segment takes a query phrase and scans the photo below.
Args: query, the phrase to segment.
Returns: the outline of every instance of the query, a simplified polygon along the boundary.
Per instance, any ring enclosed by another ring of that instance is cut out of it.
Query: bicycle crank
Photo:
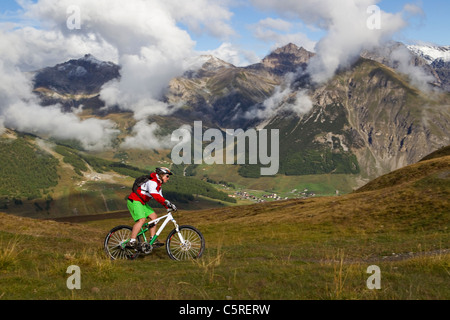
[[[139,251],[145,254],[149,254],[151,253],[153,249],[152,245],[148,244],[150,243],[144,242],[139,244]]]

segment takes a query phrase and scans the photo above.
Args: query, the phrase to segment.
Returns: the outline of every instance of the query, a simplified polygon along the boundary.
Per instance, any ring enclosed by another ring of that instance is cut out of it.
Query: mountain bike
[[[165,244],[165,248],[169,257],[174,260],[187,260],[200,258],[205,247],[205,241],[202,233],[193,226],[185,225],[179,226],[173,217],[171,208],[167,214],[144,224],[141,229],[136,239],[138,245],[132,246],[129,245],[132,226],[120,225],[115,227],[109,231],[104,240],[104,248],[106,253],[112,260],[121,259],[127,259],[131,260],[136,259],[140,254],[149,255],[153,250],[153,245],[163,230],[170,221],[174,224],[175,228],[168,234]],[[164,218],[165,219],[153,238],[147,240],[146,232]]]

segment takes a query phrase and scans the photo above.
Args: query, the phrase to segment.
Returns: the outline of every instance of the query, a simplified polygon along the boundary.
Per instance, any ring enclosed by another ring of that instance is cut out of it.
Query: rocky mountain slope
[[[172,81],[167,96],[171,103],[185,103],[184,116],[200,119],[209,118],[209,123],[224,128],[246,128],[254,126],[279,129],[282,140],[280,144],[281,173],[288,174],[335,173],[361,173],[368,177],[374,177],[417,161],[426,154],[450,143],[450,112],[449,95],[443,92],[425,93],[412,84],[408,75],[403,74],[400,63],[392,53],[402,49],[404,54],[407,48],[398,43],[392,47],[377,51],[363,53],[361,58],[349,69],[341,71],[325,85],[313,85],[302,72],[314,54],[290,44],[273,52],[260,63],[243,68],[228,66],[213,73],[200,72],[195,78],[180,77]],[[277,92],[277,88],[287,87],[292,91],[279,101],[273,113],[264,119],[244,117],[249,111],[263,108],[264,102]],[[408,55],[409,65],[432,79],[431,85],[439,88],[442,81],[436,71],[419,56]],[[305,91],[312,101],[314,107],[306,114],[296,115],[282,107],[294,101],[299,91]],[[289,83],[286,79],[288,74],[296,80]]]
[[[224,127],[232,125],[245,126],[249,125],[247,119],[237,119],[235,115],[237,111],[244,111],[258,103],[270,97],[274,89],[280,82],[279,78],[267,72],[256,72],[255,70],[236,67],[222,61],[217,65],[217,58],[210,57],[199,69],[186,72],[184,76],[174,79],[170,82],[166,97],[166,101],[171,104],[176,104],[183,103],[185,107],[178,110],[172,116],[194,121],[200,119],[206,124]],[[215,67],[211,69],[211,61],[216,63]]]
[[[96,110],[103,106],[103,102],[98,97],[102,86],[109,81],[120,77],[120,67],[111,62],[100,61],[90,54],[86,54],[85,56],[79,59],[73,59],[55,66],[42,69],[35,72],[34,81],[34,91],[40,96],[42,105],[49,105],[57,103],[61,103],[64,110],[69,111],[73,108],[77,108],[81,105]]]
[[[164,100],[170,105],[182,106],[175,112],[167,117],[154,117],[148,120],[164,123],[165,119],[178,119],[179,123],[192,123],[196,120],[202,120],[205,127],[234,128],[276,128],[280,130],[280,173],[292,175],[330,173],[360,173],[366,177],[374,177],[420,160],[423,156],[450,143],[450,95],[444,91],[449,80],[445,69],[447,63],[435,60],[431,63],[399,43],[361,54],[361,58],[349,68],[340,71],[329,81],[322,85],[312,84],[304,71],[314,53],[290,44],[274,51],[259,63],[245,67],[237,67],[212,56],[203,56],[191,62],[185,74],[172,80],[167,89]],[[36,75],[35,90],[42,98],[43,104],[59,101],[68,109],[81,104],[98,116],[102,103],[98,96],[101,86],[108,81],[120,77],[120,68],[110,63],[99,62],[90,55],[83,58],[39,71]],[[299,94],[309,97],[312,105],[301,114],[295,114],[286,107],[297,102]],[[410,70],[415,71],[435,88],[428,92],[421,92]],[[258,112],[266,109],[270,101],[272,110],[263,117],[253,116]],[[244,175],[254,175],[251,166],[240,171]]]
[[[372,60],[361,59],[350,70],[341,73],[325,86],[316,90],[313,95],[315,103],[323,110],[323,114],[330,114],[329,106],[334,106],[340,108],[344,123],[341,129],[343,137],[335,136],[355,154],[364,173],[371,177],[397,169],[409,164],[414,163],[432,151],[449,144],[450,110],[448,95],[431,96],[421,92],[409,84],[406,79],[389,68]],[[327,133],[324,129],[327,138],[340,133],[333,131]]]
[[[425,60],[437,74],[442,83],[442,87],[448,92],[450,92],[450,46],[415,45],[416,46],[411,45],[407,48],[415,55]]]

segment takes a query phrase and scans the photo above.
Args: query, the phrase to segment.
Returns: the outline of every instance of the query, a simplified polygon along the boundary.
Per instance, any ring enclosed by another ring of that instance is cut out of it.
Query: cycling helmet
[[[173,175],[173,174],[168,168],[164,167],[159,167],[155,169],[156,174],[160,175],[165,174]]]

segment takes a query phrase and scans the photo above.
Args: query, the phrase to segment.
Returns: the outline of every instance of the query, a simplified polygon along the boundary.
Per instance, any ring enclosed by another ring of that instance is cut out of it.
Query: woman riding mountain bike
[[[128,197],[127,200],[127,206],[131,215],[135,222],[135,223],[132,229],[131,238],[130,242],[128,244],[129,247],[135,247],[137,243],[136,238],[143,225],[148,217],[152,220],[157,219],[157,215],[153,209],[149,206],[148,202],[153,199],[160,203],[167,209],[177,210],[176,206],[162,196],[162,185],[168,182],[170,177],[173,173],[166,167],[159,167],[149,175],[148,179],[134,189]],[[154,237],[156,232],[156,226],[153,226],[149,229],[151,237]],[[157,240],[153,244],[155,247],[165,245]]]
[[[167,167],[156,168],[156,171],[147,176],[143,176],[136,179],[133,185],[133,190],[127,199],[127,205],[131,215],[135,222],[133,227],[122,225],[114,227],[106,236],[104,242],[104,248],[106,252],[111,259],[134,259],[141,254],[149,255],[152,251],[153,247],[163,246],[164,244],[159,242],[158,238],[168,223],[172,222],[175,227],[168,235],[165,245],[168,254],[171,259],[178,260],[196,259],[201,257],[205,246],[205,241],[201,232],[194,227],[187,225],[179,226],[172,215],[172,213],[177,211],[176,206],[162,196],[162,184],[167,183],[172,173]],[[147,203],[153,198],[167,208],[167,214],[159,218],[154,211]],[[165,220],[156,232],[156,226],[163,218]],[[150,237],[148,240],[145,234],[150,231]],[[151,220],[147,223],[144,223],[149,216]]]

